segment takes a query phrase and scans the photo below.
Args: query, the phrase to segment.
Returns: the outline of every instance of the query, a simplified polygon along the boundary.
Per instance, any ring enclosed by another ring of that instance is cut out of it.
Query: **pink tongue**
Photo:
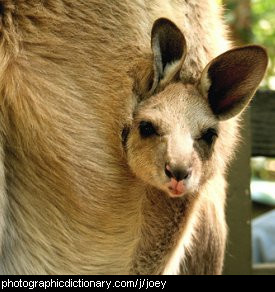
[[[184,186],[183,181],[181,181],[179,182],[172,178],[171,181],[171,186],[173,191],[177,194],[182,194],[184,190]]]

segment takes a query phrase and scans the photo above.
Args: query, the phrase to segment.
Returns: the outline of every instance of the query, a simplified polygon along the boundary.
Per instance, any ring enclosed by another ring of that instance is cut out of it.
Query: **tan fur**
[[[232,156],[237,137],[237,118],[220,122],[221,137],[217,140],[210,167],[212,171],[202,184],[189,196],[177,199],[171,198],[159,188],[147,183],[150,177],[141,178],[154,168],[148,161],[162,159],[161,154],[152,145],[144,148],[134,130],[140,119],[147,117],[156,120],[170,131],[165,142],[171,145],[170,156],[186,158],[183,149],[178,147],[190,133],[198,131],[194,118],[200,125],[217,123],[206,102],[197,89],[197,84],[205,67],[213,58],[227,50],[229,46],[215,1],[183,0],[80,1],[68,0],[29,1],[1,0],[0,40],[0,204],[1,274],[158,274],[179,272],[181,259],[184,273],[221,273],[226,233],[224,218],[225,186],[224,174],[226,165]],[[148,99],[149,80],[152,76],[152,54],[150,44],[150,34],[153,23],[158,17],[166,17],[175,23],[183,33],[187,42],[187,53],[180,75],[181,82],[169,84],[158,94]],[[121,131],[126,124],[131,130],[126,151],[121,142]],[[202,172],[206,165],[196,156],[197,163]],[[213,250],[207,259],[208,243]],[[141,168],[135,173],[138,163]],[[149,148],[151,156],[146,157]],[[153,109],[155,104],[160,110]],[[194,264],[197,258],[200,264]],[[202,242],[197,242],[205,235]]]

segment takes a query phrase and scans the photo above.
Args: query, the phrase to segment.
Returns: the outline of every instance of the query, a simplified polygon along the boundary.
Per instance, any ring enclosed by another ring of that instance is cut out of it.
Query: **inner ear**
[[[156,20],[153,26],[151,34],[151,45],[153,53],[154,59],[154,80],[152,90],[155,90],[161,82],[163,86],[169,82],[179,74],[183,62],[185,58],[186,52],[186,42],[184,36],[178,27],[174,23],[169,20],[165,18],[161,18]]]

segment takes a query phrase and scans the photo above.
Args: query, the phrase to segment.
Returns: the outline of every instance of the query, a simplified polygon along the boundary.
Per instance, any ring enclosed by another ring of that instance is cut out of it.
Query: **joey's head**
[[[162,18],[155,22],[152,31],[152,50],[153,54],[152,73],[143,76],[135,83],[140,85],[138,91],[140,100],[133,114],[133,121],[128,134],[124,138],[128,162],[131,170],[137,177],[149,185],[164,191],[173,198],[197,192],[202,185],[217,171],[217,161],[223,157],[223,147],[228,136],[226,127],[227,121],[233,119],[240,114],[249,103],[265,73],[267,62],[267,56],[265,50],[258,46],[249,46],[237,48],[228,51],[212,60],[201,73],[201,78],[194,84],[187,84],[178,77],[187,53],[185,38],[178,27],[170,21]]]

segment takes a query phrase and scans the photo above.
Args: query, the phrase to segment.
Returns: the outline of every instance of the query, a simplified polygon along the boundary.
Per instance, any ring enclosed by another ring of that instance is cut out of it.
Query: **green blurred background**
[[[254,43],[262,45],[268,50],[269,58],[269,65],[266,77],[262,84],[262,88],[275,90],[275,0],[216,0],[225,6],[225,18],[231,29],[231,37],[236,45],[241,45],[250,43]]]

